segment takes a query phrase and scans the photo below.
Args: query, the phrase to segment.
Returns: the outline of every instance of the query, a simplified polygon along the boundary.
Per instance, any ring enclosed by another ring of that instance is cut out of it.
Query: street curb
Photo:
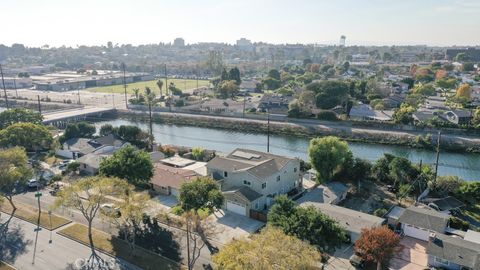
[[[49,231],[54,231],[60,228],[72,223],[73,221],[68,219],[67,218],[68,222],[57,227],[55,227],[50,229],[37,223],[31,222],[31,221],[24,218],[20,216],[14,214],[13,216],[16,218],[24,221],[38,226]],[[0,210],[2,212],[6,214],[10,215],[12,214],[4,211],[5,210]],[[61,217],[60,215],[59,217]]]
[[[16,270],[18,269],[16,268],[12,265],[6,262],[2,261],[0,261],[0,262],[9,267]]]

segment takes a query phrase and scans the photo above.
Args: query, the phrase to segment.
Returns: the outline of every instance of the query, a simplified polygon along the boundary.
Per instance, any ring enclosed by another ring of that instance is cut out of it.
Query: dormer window
[[[266,182],[264,183],[262,183],[262,189],[265,189],[267,185]]]
[[[228,172],[226,171],[225,170],[223,174],[225,178],[228,177]]]
[[[281,175],[277,176],[276,180],[278,181],[276,182],[280,181],[280,176]]]

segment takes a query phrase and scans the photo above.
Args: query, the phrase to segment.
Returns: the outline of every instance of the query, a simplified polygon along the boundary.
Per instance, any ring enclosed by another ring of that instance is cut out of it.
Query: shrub
[[[335,112],[328,110],[320,110],[317,115],[317,119],[322,120],[333,121],[337,121],[339,120]]]
[[[384,208],[380,208],[376,209],[373,213],[375,216],[382,217],[386,214],[388,210]]]
[[[462,230],[463,231],[467,231],[470,227],[470,223],[466,221],[460,219],[456,217],[451,217],[450,220],[450,227],[456,229]]]

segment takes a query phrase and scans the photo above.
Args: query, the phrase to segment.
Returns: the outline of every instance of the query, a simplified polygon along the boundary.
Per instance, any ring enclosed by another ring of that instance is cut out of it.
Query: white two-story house
[[[217,180],[226,199],[224,204],[225,209],[245,216],[250,216],[250,209],[260,211],[267,210],[269,206],[273,204],[275,197],[281,194],[285,194],[294,189],[302,186],[300,168],[300,161],[295,158],[286,157],[247,149],[236,149],[226,156],[218,156],[211,160],[207,165],[207,174]]]

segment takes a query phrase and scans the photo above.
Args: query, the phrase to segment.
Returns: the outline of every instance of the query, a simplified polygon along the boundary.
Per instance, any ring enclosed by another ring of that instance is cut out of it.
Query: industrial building
[[[66,91],[96,87],[115,85],[123,84],[124,77],[122,72],[109,72],[99,71],[97,75],[92,75],[78,74],[75,72],[67,72],[47,74],[40,76],[32,76],[33,84],[37,90],[52,91]],[[125,82],[129,83],[152,80],[155,78],[151,75],[146,73],[125,73]]]

